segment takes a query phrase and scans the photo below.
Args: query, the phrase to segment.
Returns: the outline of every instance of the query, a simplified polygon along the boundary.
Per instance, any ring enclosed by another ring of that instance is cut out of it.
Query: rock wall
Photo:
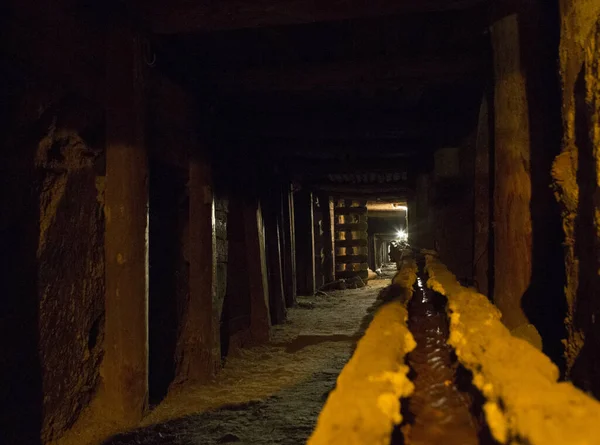
[[[598,163],[600,158],[597,148],[599,144],[599,90],[600,0],[577,1],[565,0],[560,2],[561,10],[560,70],[562,84],[563,138],[562,153],[554,159],[553,174],[556,184],[556,196],[563,209],[563,226],[565,237],[566,297],[568,308],[566,320],[567,331],[566,348],[567,373],[576,385],[600,398],[600,322],[600,291],[598,245],[600,234],[600,203],[598,199],[598,186],[600,182]]]
[[[0,398],[7,424],[0,427],[10,444],[16,437],[47,441],[60,436],[75,420],[96,392],[100,380],[99,367],[103,354],[102,344],[104,320],[103,182],[104,178],[104,115],[102,107],[54,85],[22,80],[23,73],[19,73],[20,80],[9,81],[3,76],[2,102],[9,105],[2,120],[2,149],[1,251],[13,253],[2,257],[1,271],[2,293],[15,303],[0,316],[3,380],[6,384]]]
[[[99,379],[98,369],[102,356],[102,337],[104,304],[104,254],[103,250],[104,222],[102,206],[102,140],[84,139],[86,130],[91,130],[97,137],[103,133],[102,114],[92,109],[91,122],[80,121],[85,104],[76,103],[65,105],[72,121],[61,113],[60,106],[54,122],[38,146],[36,165],[41,176],[40,205],[40,236],[38,250],[38,292],[40,299],[40,350],[43,376],[44,408],[43,438],[48,439],[58,436],[75,421],[82,407],[87,405],[96,389]]]
[[[73,423],[95,394],[100,380],[99,369],[103,354],[104,310],[104,218],[103,211],[104,147],[104,44],[102,30],[86,21],[95,18],[66,12],[63,1],[41,4],[27,0],[22,2],[10,1],[2,7],[3,33],[0,61],[0,100],[3,104],[0,120],[0,231],[0,292],[11,305],[0,311],[0,378],[3,383],[0,390],[0,443],[38,443],[59,437]]]

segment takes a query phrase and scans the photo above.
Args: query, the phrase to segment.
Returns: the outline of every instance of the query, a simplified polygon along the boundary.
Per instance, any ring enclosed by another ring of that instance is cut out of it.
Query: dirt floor
[[[212,384],[193,387],[188,386],[172,393],[145,419],[143,428],[115,436],[102,444],[107,445],[153,444],[190,445],[229,443],[248,444],[304,444],[314,428],[319,413],[342,368],[349,359],[356,342],[370,321],[379,291],[390,283],[392,269],[387,269],[385,279],[371,280],[366,288],[340,291],[330,291],[325,296],[299,297],[298,307],[289,310],[287,323],[273,328],[272,341],[269,345],[239,351],[237,355],[229,358],[222,372]]]

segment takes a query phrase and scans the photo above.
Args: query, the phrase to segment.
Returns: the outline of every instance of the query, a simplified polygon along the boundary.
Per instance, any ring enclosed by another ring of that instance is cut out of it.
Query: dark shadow
[[[150,168],[149,195],[149,262],[150,266],[149,285],[149,400],[151,404],[159,403],[166,395],[169,387],[175,376],[175,359],[180,316],[179,312],[181,303],[185,297],[187,280],[186,265],[183,257],[182,234],[184,223],[186,219],[187,199],[185,199],[185,190],[187,179],[187,172],[157,161],[151,161]]]
[[[48,122],[14,131],[14,118],[22,94],[24,94],[22,73],[13,72],[5,59],[0,59],[0,100],[4,105],[0,110],[0,160],[0,246],[0,294],[4,303],[0,314],[0,427],[0,444],[31,445],[41,444],[42,410],[43,403],[42,374],[39,353],[39,310],[37,252],[40,235],[38,222],[40,218],[39,185],[40,179],[35,170],[35,150]]]
[[[9,444],[41,444],[40,438],[42,422],[42,374],[38,349],[39,335],[38,328],[39,312],[39,303],[37,279],[38,274],[36,253],[39,230],[37,225],[39,208],[38,195],[34,187],[30,187],[25,198],[23,211],[10,227],[3,227],[0,236],[0,251],[3,252],[0,267],[2,275],[0,279],[6,306],[0,315],[0,348],[2,352],[0,360],[0,408],[0,442]]]
[[[560,153],[562,133],[560,84],[558,70],[559,16],[556,4],[540,4],[533,10],[523,7],[519,12],[519,28],[521,47],[521,65],[525,67],[530,139],[530,157],[532,240],[532,271],[530,285],[522,297],[521,306],[526,316],[539,332],[543,340],[543,352],[551,358],[563,375],[565,370],[564,348],[561,340],[566,337],[565,318],[566,312],[564,250],[562,246],[564,238],[560,208],[553,195],[551,171],[554,158]]]
[[[593,144],[590,135],[593,110],[589,109],[585,99],[587,88],[585,80],[585,67],[582,67],[575,85],[575,133],[578,150],[577,183],[579,190],[579,196],[577,214],[575,221],[575,255],[578,259],[578,284],[574,309],[573,330],[582,330],[585,335],[585,342],[571,370],[570,377],[578,387],[593,394],[600,399],[600,330],[596,329],[596,333],[590,316],[597,308],[598,289],[600,289],[600,280],[597,272],[599,252],[595,222],[595,210],[600,207],[600,196],[596,181],[597,175]]]

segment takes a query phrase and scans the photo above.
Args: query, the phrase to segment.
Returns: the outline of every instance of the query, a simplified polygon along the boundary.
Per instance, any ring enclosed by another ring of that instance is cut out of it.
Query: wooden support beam
[[[324,252],[323,273],[325,284],[335,280],[335,239],[334,224],[335,220],[334,215],[334,203],[330,196],[326,193],[319,193],[319,199],[322,211],[323,247]]]
[[[395,143],[396,149],[389,152],[400,151],[405,148],[413,149],[425,143],[431,145],[437,140],[460,137],[466,130],[466,125],[470,130],[476,123],[476,102],[469,97],[460,102],[452,103],[442,99],[417,107],[410,112],[361,114],[325,113],[290,114],[246,114],[233,111],[224,112],[218,115],[220,123],[216,131],[222,139],[235,142],[264,146],[263,141],[276,140],[281,147],[285,141],[297,141],[285,152],[295,151],[300,144],[309,145],[339,145],[358,146],[364,150],[364,145],[373,141],[389,141],[388,146]],[[312,147],[311,151],[315,153],[316,147]]]
[[[320,183],[318,184],[310,184],[310,189],[324,191],[334,194],[339,195],[370,196],[376,197],[381,196],[397,196],[406,198],[406,197],[410,192],[405,183],[365,184],[346,184],[324,183]]]
[[[216,89],[223,93],[260,91],[264,92],[279,91],[293,92],[310,91],[315,89],[334,90],[359,89],[369,85],[397,89],[408,82],[416,87],[432,84],[439,86],[464,81],[466,77],[474,77],[480,75],[485,59],[479,54],[467,54],[461,53],[430,56],[407,57],[403,59],[386,57],[388,58],[331,62],[319,65],[306,65],[278,68],[251,68],[243,70],[229,70],[221,71],[212,80]]]
[[[285,298],[287,307],[293,307],[296,303],[297,284],[296,267],[296,245],[295,226],[294,203],[294,195],[291,190],[291,186],[287,181],[282,186],[282,210],[283,228],[282,235],[284,250],[283,254],[284,264],[284,276]]]
[[[155,32],[167,34],[214,30],[246,28],[279,25],[289,25],[360,18],[372,18],[396,14],[449,11],[471,8],[483,4],[483,0],[423,0],[419,1],[407,0],[364,0],[347,2],[347,0],[329,0],[325,2],[317,2],[306,0],[283,0],[279,1],[269,0],[235,0],[220,2],[176,0],[167,4],[159,1],[128,0],[127,2],[139,11]]]
[[[313,193],[313,220],[314,242],[314,253],[315,275],[315,288],[317,289],[324,285],[324,272],[323,237],[322,229],[323,219],[323,208],[318,195]]]
[[[492,182],[490,164],[490,156],[491,140],[488,103],[487,96],[482,99],[475,149],[474,220],[475,231],[474,236],[474,256],[473,261],[474,269],[473,273],[477,283],[478,291],[485,295],[490,295],[489,281],[490,267],[490,226],[493,208],[493,199],[490,199],[490,191]]]
[[[294,205],[296,244],[297,291],[301,295],[312,295],[316,292],[314,231],[313,196],[312,192],[304,190],[300,190],[294,197]]]
[[[131,423],[139,422],[147,407],[148,383],[148,167],[147,152],[144,142],[144,101],[140,38],[125,28],[119,27],[108,30],[107,34],[106,119],[106,136],[107,140],[106,163],[105,213],[106,217],[105,248],[105,283],[106,287],[105,314],[105,354],[103,364],[103,371],[106,405],[121,418]]]
[[[412,208],[408,215],[412,218],[413,223],[410,230],[409,235],[412,243],[420,248],[434,248],[434,240],[432,224],[433,219],[431,203],[432,197],[432,180],[430,175],[424,174],[418,176],[416,183],[414,198],[414,212]],[[411,202],[410,198],[408,201]]]
[[[190,265],[189,280],[189,297],[182,319],[182,332],[178,341],[176,378],[179,382],[187,380],[204,382],[214,376],[220,364],[220,356],[218,330],[218,321],[215,317],[213,303],[216,298],[216,234],[214,197],[212,191],[212,174],[209,161],[198,154],[190,160],[189,173],[189,258]]]
[[[285,321],[286,313],[286,307],[284,293],[282,261],[281,242],[281,228],[279,218],[281,211],[280,207],[281,201],[280,190],[277,188],[270,188],[263,193],[263,200],[265,212],[265,232],[267,255],[267,266],[269,281],[269,305],[271,321],[272,325],[280,324]]]
[[[250,317],[250,334],[254,343],[264,343],[270,340],[270,324],[269,293],[266,252],[265,235],[263,213],[259,200],[255,196],[246,198],[243,205],[246,245],[246,257],[249,279],[251,312]]]
[[[373,153],[369,148],[365,148],[364,151],[373,154],[370,158],[366,156],[350,160],[338,159],[337,160],[313,158],[314,159],[302,158],[286,158],[284,162],[286,170],[291,173],[301,173],[305,177],[313,177],[318,178],[327,175],[331,175],[356,174],[361,172],[370,173],[394,173],[409,170],[413,163],[411,159],[402,153],[398,156],[388,157],[379,153]],[[412,156],[418,155],[418,152],[412,152]]]
[[[402,162],[407,159],[431,150],[432,145],[422,140],[407,141],[389,140],[332,140],[328,141],[320,140],[296,140],[289,138],[283,139],[264,139],[260,141],[260,149],[267,151],[273,159],[281,159],[281,163],[285,163],[287,171],[298,170],[316,170],[334,173],[348,171],[354,171],[370,166],[389,169],[391,162]],[[255,145],[253,140],[245,146],[250,151]]]

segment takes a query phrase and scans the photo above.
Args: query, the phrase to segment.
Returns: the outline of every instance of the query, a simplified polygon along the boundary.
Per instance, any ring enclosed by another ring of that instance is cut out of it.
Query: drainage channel
[[[447,344],[449,332],[449,324],[446,312],[446,298],[442,295],[432,291],[425,286],[427,277],[421,272],[418,277],[414,293],[408,306],[409,317],[408,326],[417,344],[416,348],[407,356],[407,363],[411,369],[409,376],[415,386],[414,392],[407,403],[403,403],[403,416],[405,421],[393,439],[394,444],[403,443],[409,445],[431,445],[435,444],[458,445],[493,444],[492,440],[481,412],[481,400],[477,389],[472,385],[470,373],[458,364],[452,347]],[[419,271],[423,270],[423,262],[419,261]]]

